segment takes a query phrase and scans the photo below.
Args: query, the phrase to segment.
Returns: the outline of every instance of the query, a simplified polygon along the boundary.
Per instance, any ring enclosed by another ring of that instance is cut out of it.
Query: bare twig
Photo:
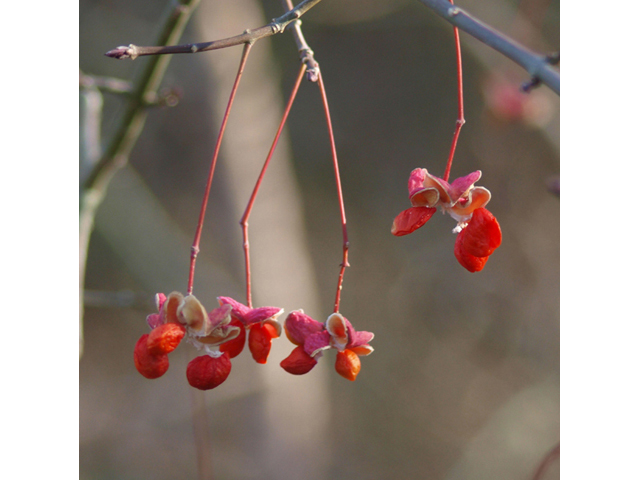
[[[168,46],[138,46],[131,44],[128,46],[120,46],[105,53],[106,56],[118,59],[129,59],[133,60],[140,56],[152,55],[181,54],[197,53],[207,51],[225,48],[248,43],[252,43],[260,39],[284,32],[285,28],[292,22],[298,19],[310,9],[322,0],[303,0],[299,5],[290,10],[280,17],[273,19],[271,23],[253,30],[247,30],[243,33],[229,38],[207,42],[191,44]]]
[[[535,54],[515,41],[478,20],[459,7],[451,5],[448,0],[419,0],[445,20],[479,40],[483,43],[504,55],[527,70],[530,76],[538,79],[556,93],[560,95],[560,77],[558,72],[552,68],[548,56]]]
[[[301,29],[301,20],[297,19],[286,28],[291,31],[297,46],[301,61],[307,65],[307,80],[314,82],[318,82],[319,66],[314,57],[314,53],[307,43]],[[287,10],[293,9],[293,4],[291,0],[282,0],[283,7]]]

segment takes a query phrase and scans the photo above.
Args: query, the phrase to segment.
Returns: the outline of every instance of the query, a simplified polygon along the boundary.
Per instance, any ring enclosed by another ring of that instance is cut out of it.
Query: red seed
[[[238,326],[236,327],[240,328],[240,332],[238,336],[233,339],[226,342],[220,345],[219,350],[228,353],[230,358],[234,358],[241,353],[244,347],[246,338],[246,330],[244,325],[239,319],[233,318],[229,325]]]
[[[492,254],[494,250],[501,245],[502,235],[499,224],[495,217],[485,208],[474,209],[473,215],[467,226],[463,231],[466,232],[463,240],[462,247],[467,254],[477,257],[486,257]]]
[[[425,224],[436,211],[436,208],[419,206],[421,207],[413,207],[403,211],[395,218],[392,226],[391,233],[396,236],[402,236],[411,233]]]
[[[154,355],[149,353],[147,346],[149,334],[143,334],[138,341],[134,349],[134,363],[137,370],[145,377],[149,379],[153,379],[161,377],[168,370],[169,366],[168,356],[166,354]]]
[[[281,361],[280,366],[289,373],[295,375],[300,375],[308,373],[317,363],[316,360],[305,352],[303,346],[297,346],[288,357]]]
[[[261,364],[265,364],[271,349],[272,339],[277,336],[277,332],[273,326],[268,323],[261,325],[257,323],[251,326],[249,334],[249,348],[255,361]]]
[[[357,354],[347,348],[346,350],[337,352],[335,367],[338,374],[351,381],[355,381],[356,378],[361,368],[361,362]]]
[[[226,353],[221,356],[216,358],[206,355],[199,356],[192,360],[188,365],[186,373],[189,384],[193,387],[202,390],[207,390],[215,388],[225,381],[229,375],[231,370],[231,364],[228,353]]]
[[[466,234],[467,228],[464,228],[458,235],[454,247],[454,255],[462,266],[472,273],[475,272],[481,271],[489,258],[488,256],[482,257],[477,257],[469,254],[463,247],[464,238]]]
[[[160,355],[172,352],[178,345],[183,338],[186,330],[182,325],[174,323],[168,323],[159,326],[152,330],[147,341],[147,348],[149,353],[153,355]]]

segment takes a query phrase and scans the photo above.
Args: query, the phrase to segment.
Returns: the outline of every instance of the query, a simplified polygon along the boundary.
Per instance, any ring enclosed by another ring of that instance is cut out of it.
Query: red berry
[[[276,329],[271,324],[267,323],[261,325],[258,323],[251,326],[249,334],[249,348],[255,361],[261,364],[265,364],[271,349],[272,339],[278,336]]]
[[[149,335],[144,333],[139,339],[134,349],[134,363],[138,371],[145,377],[149,379],[153,379],[161,377],[168,370],[169,366],[168,356],[165,354],[156,355],[149,353],[147,343]]]
[[[241,353],[244,347],[246,338],[246,330],[243,323],[239,319],[233,318],[230,324],[239,328],[240,332],[238,336],[233,339],[221,344],[219,348],[220,351],[228,353],[230,358],[234,358]]]
[[[489,257],[488,256],[482,257],[473,256],[466,251],[463,246],[464,240],[466,234],[467,228],[464,228],[458,235],[454,247],[454,255],[462,266],[472,273],[477,272],[482,270]]]
[[[420,206],[418,207],[413,207],[403,211],[395,218],[392,226],[391,233],[396,236],[402,236],[411,233],[425,224],[436,211],[437,208]]]
[[[474,209],[472,217],[464,231],[466,232],[463,240],[462,247],[467,253],[476,257],[486,257],[492,254],[494,250],[501,245],[502,235],[499,224],[495,217],[485,208]]]
[[[297,346],[288,357],[283,360],[280,365],[284,370],[293,375],[300,375],[308,373],[317,363],[316,360],[305,352],[303,346]]]
[[[189,384],[193,387],[202,390],[207,390],[212,389],[218,386],[226,380],[231,370],[231,364],[228,353],[224,353],[222,356],[215,358],[209,355],[204,355],[194,358],[188,365],[186,374]]]
[[[361,362],[357,354],[347,348],[346,350],[337,352],[335,367],[336,371],[343,377],[354,382],[361,368]]]
[[[186,331],[182,325],[174,323],[168,323],[159,326],[152,330],[148,337],[147,344],[148,352],[153,355],[160,355],[172,352],[178,345],[184,336]]]

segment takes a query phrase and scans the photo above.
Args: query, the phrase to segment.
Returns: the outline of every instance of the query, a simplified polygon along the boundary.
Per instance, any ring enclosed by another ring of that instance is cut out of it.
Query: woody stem
[[[462,65],[460,41],[458,28],[454,26],[454,35],[456,50],[457,76],[458,104],[458,116],[449,155],[447,165],[443,176],[443,180],[448,181],[458,139],[461,129],[465,122],[464,115],[463,92],[463,86]],[[452,5],[453,5],[453,0],[449,0]]]
[[[303,77],[306,70],[306,66],[303,62],[299,72],[295,83],[273,142],[246,208],[240,222],[242,228],[245,263],[246,288],[247,306],[252,309],[251,282],[250,255],[250,248],[248,236],[248,221],[259,189],[261,185],[268,166],[271,160],[289,114]]]
[[[334,313],[338,312],[339,308],[343,279],[346,267],[350,266],[348,262],[348,252],[349,244],[346,223],[346,217],[342,192],[339,170],[337,154],[327,98],[321,72],[318,69],[318,84],[321,94],[331,147],[337,190],[341,219],[343,238],[343,259],[340,265],[340,270],[334,306]]]
[[[188,284],[187,291],[187,295],[192,294],[195,269],[196,258],[199,252],[199,246],[207,205],[212,183],[214,173],[218,158],[222,140],[230,112],[249,53],[253,44],[251,42],[245,43],[237,75],[231,91],[229,101],[222,121],[210,167],[206,186],[193,244],[191,250],[191,255]]]

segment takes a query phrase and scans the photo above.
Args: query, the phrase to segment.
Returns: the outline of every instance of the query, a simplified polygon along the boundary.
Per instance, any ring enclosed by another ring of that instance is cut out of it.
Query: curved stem
[[[341,219],[343,238],[343,258],[340,268],[339,276],[334,306],[334,313],[338,312],[339,308],[343,279],[346,267],[350,266],[348,262],[348,252],[349,244],[346,223],[346,217],[340,178],[337,154],[327,98],[321,72],[318,69],[318,84],[321,94],[331,147],[333,164],[335,176]]]
[[[458,116],[448,160],[446,168],[443,177],[444,181],[448,181],[458,139],[461,129],[465,122],[464,116],[463,87],[462,62],[460,41],[458,28],[454,26],[454,35],[456,50],[457,76],[458,104]],[[450,0],[450,1],[453,6],[453,0]]]
[[[237,75],[231,91],[229,100],[221,125],[210,167],[206,186],[193,244],[191,250],[191,256],[187,291],[187,295],[191,294],[193,290],[193,284],[195,269],[196,258],[199,252],[199,246],[207,205],[214,173],[218,158],[222,140],[230,112],[239,84],[250,51],[253,43],[246,43],[244,47]]]
[[[301,67],[295,83],[273,142],[262,169],[240,222],[242,228],[243,240],[243,247],[245,259],[246,294],[248,307],[252,309],[251,282],[250,255],[250,248],[248,236],[248,221],[259,189],[280,137],[294,101],[306,69],[304,62]]]

